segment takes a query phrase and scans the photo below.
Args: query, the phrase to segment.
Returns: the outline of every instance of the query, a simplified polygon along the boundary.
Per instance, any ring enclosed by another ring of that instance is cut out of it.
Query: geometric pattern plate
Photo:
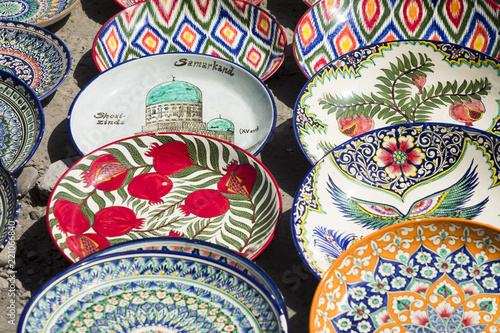
[[[297,25],[294,33],[293,50],[296,62],[308,79],[323,66],[342,55],[361,47],[387,41],[417,39],[442,41],[458,44],[478,50],[500,60],[500,7],[492,0],[477,1],[473,0],[327,0],[318,2],[307,11]]]
[[[4,21],[0,21],[0,69],[6,71],[23,80],[37,95],[40,100],[46,97],[56,90],[59,85],[65,80],[71,67],[71,59],[69,51],[64,43],[55,35],[48,31],[37,26],[16,22]]]
[[[127,8],[135,4],[146,1],[147,0],[115,0],[116,2],[124,8]],[[259,4],[262,0],[249,0],[247,2],[253,5],[255,5]]]
[[[101,257],[74,265],[51,280],[32,298],[25,308],[18,327],[18,332],[59,332],[63,333],[84,332],[200,332],[206,333],[225,332],[287,332],[287,322],[282,310],[266,289],[255,280],[237,269],[215,260],[185,253],[171,252],[149,252],[126,253],[116,256]]]
[[[122,62],[149,54],[172,52],[188,52],[209,54],[230,60],[246,68],[263,80],[272,75],[283,62],[286,42],[286,37],[282,26],[267,12],[246,2],[235,0],[213,0],[201,1],[179,0],[152,0],[136,4],[121,11],[104,24],[96,36],[93,45],[93,55],[94,61],[99,70],[103,71]]]
[[[295,244],[303,260],[317,277],[321,278],[335,259],[348,248],[370,233],[383,227],[403,221],[435,217],[458,217],[499,226],[498,203],[500,199],[500,137],[490,133],[464,126],[438,123],[417,123],[386,127],[360,135],[338,146],[320,160],[304,178],[297,191],[292,208],[292,227]]]
[[[0,5],[0,19],[4,20],[28,23],[41,27],[45,27],[54,23],[60,20],[69,14],[81,0],[3,0]]]
[[[64,255],[74,262],[107,246],[135,239],[166,236],[174,236],[205,240],[238,252],[250,259],[256,258],[270,242],[278,226],[282,207],[281,196],[275,180],[263,164],[250,154],[224,141],[200,135],[176,133],[152,133],[128,138],[109,144],[85,156],[64,174],[54,188],[47,209],[47,221],[49,230],[54,241]]]
[[[404,222],[381,229],[353,245],[334,262],[317,287],[310,313],[309,322],[310,332],[468,332],[473,333],[498,331],[500,327],[499,299],[500,261],[500,230],[481,223],[451,218],[436,218]]]
[[[391,125],[420,122],[444,122],[470,126],[500,135],[500,110],[499,106],[500,86],[500,62],[478,51],[455,44],[429,41],[398,41],[382,43],[360,48],[344,55],[333,61],[316,73],[306,84],[299,95],[294,112],[294,128],[297,139],[306,156],[313,164],[335,147],[351,138],[375,129]]]

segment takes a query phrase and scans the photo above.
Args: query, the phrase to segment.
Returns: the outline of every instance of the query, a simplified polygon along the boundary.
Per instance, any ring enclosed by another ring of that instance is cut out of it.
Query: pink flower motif
[[[428,317],[427,312],[421,310],[417,310],[412,312],[411,311],[410,317],[412,324],[421,325],[421,326],[425,326],[429,321]]]
[[[382,144],[383,148],[379,148],[376,153],[374,159],[379,167],[383,168],[385,167],[389,177],[394,178],[398,177],[404,174],[404,176],[415,176],[417,168],[414,166],[420,164],[425,156],[419,148],[414,148],[413,137],[409,136],[402,136],[396,142],[396,138],[392,137],[385,137]]]
[[[468,311],[464,313],[464,314],[462,322],[464,325],[465,326],[469,326],[478,325],[480,322],[480,316],[478,312],[474,311]]]
[[[442,318],[448,318],[451,316],[455,309],[448,303],[446,302],[442,302],[436,307],[436,311],[440,316]]]

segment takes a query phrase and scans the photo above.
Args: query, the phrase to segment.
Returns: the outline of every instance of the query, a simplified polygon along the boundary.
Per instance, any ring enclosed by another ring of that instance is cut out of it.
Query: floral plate
[[[276,119],[276,108],[273,96],[264,83],[249,71],[227,60],[202,54],[168,53],[142,57],[118,65],[100,74],[83,89],[74,100],[69,113],[68,123],[71,137],[79,153],[86,154],[110,142],[139,133],[166,132],[186,132],[206,135],[228,141],[253,154],[257,155],[266,143],[275,127]]]
[[[118,332],[287,332],[287,324],[285,316],[271,295],[256,280],[234,268],[214,260],[185,253],[173,252],[145,252],[125,253],[100,257],[74,265],[45,284],[26,306],[18,326],[18,333],[27,333]]]
[[[491,132],[495,134],[500,134],[498,98],[500,91],[500,62],[477,51],[454,44],[429,41],[398,41],[378,44],[361,48],[340,57],[318,71],[306,84],[299,95],[294,112],[294,128],[297,139],[308,159],[314,163],[335,147],[350,138],[377,128],[398,124],[430,121],[463,124]]]
[[[365,0],[320,0],[306,12],[297,25],[294,33],[293,50],[296,62],[305,75],[309,78],[320,69],[341,55],[367,45],[394,40],[413,40],[418,39],[435,40],[460,44],[480,51],[498,59],[500,55],[500,7],[492,0],[438,0],[434,1],[424,0],[403,0],[387,1]]]
[[[125,8],[127,8],[138,3],[143,2],[148,0],[115,0],[119,5]],[[249,0],[245,2],[255,5],[259,4],[262,0]]]
[[[0,70],[0,158],[8,171],[15,173],[20,170],[23,166],[35,152],[42,138],[44,126],[44,119],[43,110],[39,100],[34,92],[21,80],[7,72]]]
[[[150,0],[132,6],[121,11],[104,24],[95,37],[93,48],[94,61],[100,71],[107,69],[127,60],[151,54],[174,52],[187,52],[208,54],[229,60],[243,66],[263,80],[272,75],[283,62],[286,43],[286,37],[282,26],[267,12],[244,1],[232,0],[209,0],[201,2],[186,0]]]
[[[0,20],[5,20],[28,23],[43,27],[53,24],[66,16],[72,11],[81,0],[0,0]]]
[[[69,51],[66,46],[57,36],[46,30],[33,25],[18,22],[0,21],[0,69],[10,73],[24,81],[37,95],[40,100],[46,97],[56,90],[59,86],[66,78],[71,68],[71,59]]]
[[[223,262],[240,270],[254,278],[267,289],[276,300],[287,317],[286,305],[283,296],[274,282],[258,265],[239,254],[224,247],[211,243],[199,240],[193,239],[165,236],[167,237],[160,237],[140,239],[124,242],[107,247],[92,254],[82,260],[91,260],[96,257],[100,257],[111,254],[115,254],[127,251],[153,251],[171,251],[184,252],[210,258]]]
[[[469,332],[498,332],[500,315],[498,310],[500,266],[500,230],[480,223],[450,218],[436,218],[405,222],[380,229],[352,246],[337,259],[326,273],[317,287],[310,313],[310,332]]]
[[[20,205],[20,196],[18,192],[17,181],[10,172],[0,165],[0,251],[6,247],[8,247],[10,252],[15,253],[15,243],[11,245],[10,241],[15,234],[15,230],[18,220]],[[14,270],[14,265],[10,266],[16,261],[8,260],[8,267]],[[7,256],[8,259],[11,259]],[[13,241],[15,241],[14,237]]]
[[[183,133],[162,133],[134,136],[105,146],[85,156],[63,175],[52,192],[47,209],[48,226],[55,243],[69,260],[76,261],[104,247],[134,239],[163,236],[180,236],[208,241],[241,253],[248,258],[254,259],[270,242],[278,225],[282,207],[280,192],[275,180],[263,164],[250,154],[224,141],[199,135]]]
[[[403,221],[431,217],[458,217],[469,220],[484,221],[496,226],[500,226],[498,207],[500,200],[500,137],[486,132],[458,125],[433,123],[416,123],[383,128],[358,136],[337,147],[319,161],[306,176],[299,187],[292,208],[292,228],[296,246],[302,258],[316,276],[320,278],[336,258],[351,245],[374,230]]]

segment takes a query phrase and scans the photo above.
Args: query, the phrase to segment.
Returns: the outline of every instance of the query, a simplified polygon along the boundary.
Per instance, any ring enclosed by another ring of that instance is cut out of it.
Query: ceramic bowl
[[[498,246],[500,239],[500,229],[483,224],[454,218],[436,219],[403,222],[380,229],[352,246],[334,262],[317,287],[310,313],[310,332],[343,332],[347,331],[366,332],[487,332],[496,331],[499,314],[495,306],[498,295],[498,282],[500,262],[500,252]]]
[[[190,132],[216,137],[235,144],[241,148],[255,155],[259,153],[271,135],[276,123],[276,107],[271,93],[263,82],[246,69],[224,59],[201,54],[174,53],[147,56],[120,64],[102,73],[81,90],[75,99],[70,109],[68,123],[71,136],[75,146],[81,154],[86,154],[108,143],[136,134],[163,131]]]
[[[43,110],[39,100],[34,92],[22,81],[16,77],[6,72],[0,70],[0,158],[9,172],[15,173],[20,170],[23,166],[35,152],[43,135],[44,123],[44,119]]]
[[[299,22],[294,33],[293,49],[296,61],[302,71],[308,78],[324,66],[341,55],[367,45],[392,40],[412,40],[417,39],[436,40],[454,43],[473,48],[496,58],[500,58],[500,7],[492,0],[477,1],[467,0],[456,2],[445,0],[430,1],[420,0],[398,0],[389,2],[353,0],[325,0],[317,3],[306,12]]]
[[[11,238],[15,235],[15,231],[18,219],[20,206],[20,196],[18,191],[17,182],[10,172],[5,169],[0,162],[0,203],[1,207],[0,214],[0,251],[6,247],[9,248],[9,252],[15,252],[15,243],[11,244]],[[14,267],[9,266],[10,269],[14,269]],[[15,242],[14,238],[12,241]]]
[[[210,0],[203,2],[164,0],[151,0],[134,5],[118,13],[105,24],[96,35],[93,46],[93,58],[100,72],[127,60],[151,54],[174,52],[187,52],[208,54],[229,60],[246,68],[263,80],[272,75],[283,62],[286,42],[286,36],[280,24],[267,12],[243,1],[233,0]]]
[[[134,239],[163,236],[175,236],[203,240],[218,244],[243,254],[247,258],[253,259],[268,245],[277,229],[282,207],[281,196],[275,180],[263,164],[250,154],[224,141],[199,135],[183,133],[158,133],[141,135],[124,139],[107,145],[85,156],[63,175],[52,192],[47,209],[47,220],[49,229],[55,243],[69,260],[76,261],[104,247]]]
[[[33,25],[18,22],[0,21],[0,69],[8,72],[16,76],[25,82],[37,95],[40,100],[46,97],[56,90],[59,86],[66,78],[71,68],[71,59],[69,51],[66,46],[57,36],[46,30]]]
[[[147,0],[115,0],[119,5],[125,8],[127,8],[138,3],[146,1]],[[245,2],[255,5],[259,4],[262,0],[250,0]]]
[[[258,265],[239,254],[224,247],[211,243],[199,240],[166,236],[168,237],[160,237],[140,239],[124,242],[107,247],[88,256],[83,260],[91,260],[95,258],[127,251],[171,251],[184,252],[210,258],[223,262],[240,270],[254,278],[271,293],[285,313],[287,318],[286,305],[283,296],[274,282]]]
[[[184,252],[132,252],[100,257],[74,265],[51,280],[28,302],[20,319],[18,333],[43,332],[78,332],[83,327],[92,332],[114,331],[157,332],[287,332],[286,318],[276,302],[263,286],[251,277],[232,267],[214,260],[185,253]]]
[[[498,99],[500,92],[500,62],[480,52],[454,44],[430,41],[397,41],[382,43],[361,48],[337,58],[317,72],[306,84],[299,95],[294,110],[294,130],[300,146],[311,163],[315,163],[332,149],[351,138],[381,127],[399,124],[430,121],[452,123],[470,126],[496,134],[500,134]]]
[[[483,131],[458,125],[434,123],[416,123],[382,128],[356,137],[337,147],[319,161],[308,173],[297,190],[292,209],[292,229],[296,246],[304,261],[319,279],[336,258],[350,246],[377,229],[403,221],[431,217],[456,217],[477,221],[483,221],[495,226],[500,226],[500,219],[497,206],[500,199],[499,175],[500,171],[500,137]]]
[[[2,6],[0,6],[0,20],[5,20],[28,23],[43,27],[53,24],[65,17],[75,8],[80,1],[78,0],[2,0]]]

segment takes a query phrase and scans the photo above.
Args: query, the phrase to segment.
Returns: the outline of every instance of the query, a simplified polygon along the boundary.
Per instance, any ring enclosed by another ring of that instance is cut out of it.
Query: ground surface
[[[309,307],[318,281],[303,264],[292,239],[290,225],[290,215],[293,196],[303,177],[311,167],[299,148],[293,132],[292,114],[296,98],[306,81],[294,61],[291,44],[293,31],[298,21],[308,7],[301,0],[265,0],[259,5],[267,9],[284,26],[288,40],[285,61],[281,67],[266,83],[274,95],[278,109],[278,122],[272,138],[260,154],[260,158],[275,177],[282,191],[283,203],[283,214],[278,232],[266,250],[257,258],[256,263],[268,273],[282,291],[289,309],[289,326],[292,333],[308,332]],[[111,16],[120,11],[121,7],[112,0],[82,0],[68,17],[47,28],[65,42],[72,56],[72,68],[69,76],[56,92],[42,101],[46,120],[44,137],[36,153],[26,166],[35,167],[41,177],[51,163],[78,155],[71,143],[67,127],[66,119],[71,103],[80,90],[99,73],[93,62],[91,50],[93,39],[99,29]],[[42,285],[69,266],[70,262],[61,255],[51,240],[46,226],[45,213],[48,198],[34,188],[23,197],[19,223],[16,232],[16,272],[7,270],[7,252],[3,251],[0,256],[0,332],[14,332],[24,306]]]

